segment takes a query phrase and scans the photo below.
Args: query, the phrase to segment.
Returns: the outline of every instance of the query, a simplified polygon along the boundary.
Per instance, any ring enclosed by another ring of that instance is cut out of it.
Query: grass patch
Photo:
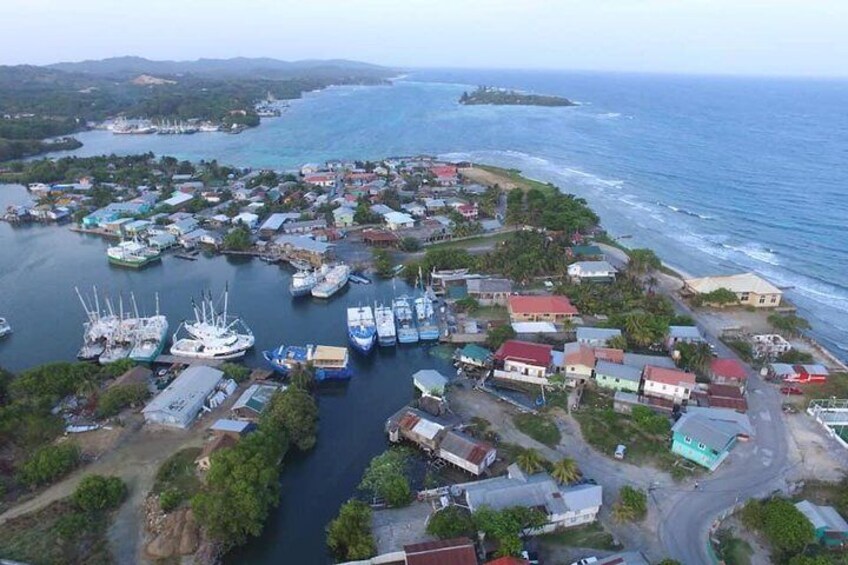
[[[844,373],[831,373],[825,383],[805,384],[803,386],[805,402],[804,405],[808,405],[809,401],[815,399],[826,399],[832,397],[839,399],[844,399],[848,398],[848,374]]]
[[[648,464],[670,472],[677,480],[685,477],[690,471],[675,465],[678,458],[670,451],[670,439],[665,435],[651,434],[639,428],[635,421],[629,416],[614,412],[612,406],[612,397],[588,387],[584,391],[581,407],[573,415],[580,425],[585,440],[593,447],[608,457],[612,457],[618,444],[623,444],[627,447],[626,461],[637,465]]]
[[[108,547],[106,536],[108,524],[108,515],[104,513],[90,513],[82,512],[75,508],[67,498],[53,503],[39,511],[21,516],[5,523],[0,528],[0,555],[4,558],[28,563],[49,564],[69,563],[104,564],[113,562]]]
[[[505,240],[511,237],[513,233],[500,233],[498,234],[484,234],[467,238],[457,241],[447,241],[425,246],[424,250],[457,249],[463,249],[471,247],[477,247],[486,244],[491,243],[495,244]]]
[[[574,547],[595,549],[609,551],[620,549],[621,545],[616,543],[615,539],[609,532],[605,531],[602,525],[597,522],[589,524],[565,529],[548,534],[543,535],[538,538],[542,543],[546,543]]]
[[[509,315],[507,310],[508,309],[502,306],[495,305],[491,306],[482,306],[473,312],[473,317],[477,319],[496,320],[509,320]]]
[[[160,502],[166,511],[177,507],[184,501],[188,500],[198,492],[202,485],[196,474],[195,460],[201,452],[201,448],[185,448],[175,453],[162,464],[157,472],[154,484],[151,491],[155,494],[160,496]]]
[[[527,413],[513,416],[513,422],[521,432],[539,442],[551,447],[557,446],[561,439],[561,435],[559,430],[554,422],[551,418],[544,416]]]

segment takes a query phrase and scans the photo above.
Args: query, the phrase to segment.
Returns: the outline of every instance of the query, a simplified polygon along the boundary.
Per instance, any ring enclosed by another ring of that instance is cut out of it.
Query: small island
[[[576,106],[576,103],[564,97],[552,95],[544,95],[524,93],[516,91],[487,86],[481,86],[471,93],[463,92],[459,100],[459,104],[470,105],[512,105],[535,106]]]

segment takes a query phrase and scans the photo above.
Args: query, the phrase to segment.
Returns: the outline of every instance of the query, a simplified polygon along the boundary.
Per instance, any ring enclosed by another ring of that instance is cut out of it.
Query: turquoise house
[[[750,423],[745,415],[726,409],[704,408],[691,408],[689,412],[681,416],[672,428],[672,452],[713,471],[726,459],[740,436],[746,437],[750,432]]]
[[[626,392],[638,393],[642,376],[642,371],[638,368],[626,365],[602,361],[598,361],[595,367],[594,373],[596,382],[599,387]]]
[[[804,500],[795,504],[796,508],[810,521],[815,531],[816,540],[830,549],[844,548],[848,543],[848,524],[845,520],[833,507],[816,505],[808,500]]]

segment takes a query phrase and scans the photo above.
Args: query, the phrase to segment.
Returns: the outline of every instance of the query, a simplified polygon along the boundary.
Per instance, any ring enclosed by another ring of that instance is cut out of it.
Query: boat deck
[[[216,359],[205,359],[185,357],[166,354],[160,354],[154,361],[154,363],[165,364],[171,364],[202,365],[212,367],[217,367],[224,363],[226,360]]]

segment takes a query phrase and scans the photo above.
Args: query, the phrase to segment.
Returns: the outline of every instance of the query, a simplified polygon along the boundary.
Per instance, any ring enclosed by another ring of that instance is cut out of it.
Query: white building
[[[575,282],[610,282],[614,281],[617,273],[616,269],[606,261],[580,261],[570,264],[567,269],[569,277]]]
[[[243,212],[234,217],[232,221],[234,225],[237,224],[241,224],[252,230],[258,226],[259,220],[259,216],[253,213],[247,212]]]
[[[208,398],[213,394],[224,379],[224,372],[207,366],[191,366],[185,370],[167,387],[156,396],[142,411],[146,422],[181,428],[188,428],[203,408]]]
[[[176,208],[185,204],[192,200],[195,197],[191,194],[182,192],[177,192],[173,193],[171,197],[161,202],[160,204],[174,208]]]
[[[389,229],[395,231],[401,229],[414,227],[415,220],[409,215],[404,213],[392,211],[384,215],[384,219],[388,228]]]
[[[676,403],[688,400],[696,383],[696,379],[694,374],[678,370],[648,365],[643,372],[643,391],[645,395],[670,400]]]

